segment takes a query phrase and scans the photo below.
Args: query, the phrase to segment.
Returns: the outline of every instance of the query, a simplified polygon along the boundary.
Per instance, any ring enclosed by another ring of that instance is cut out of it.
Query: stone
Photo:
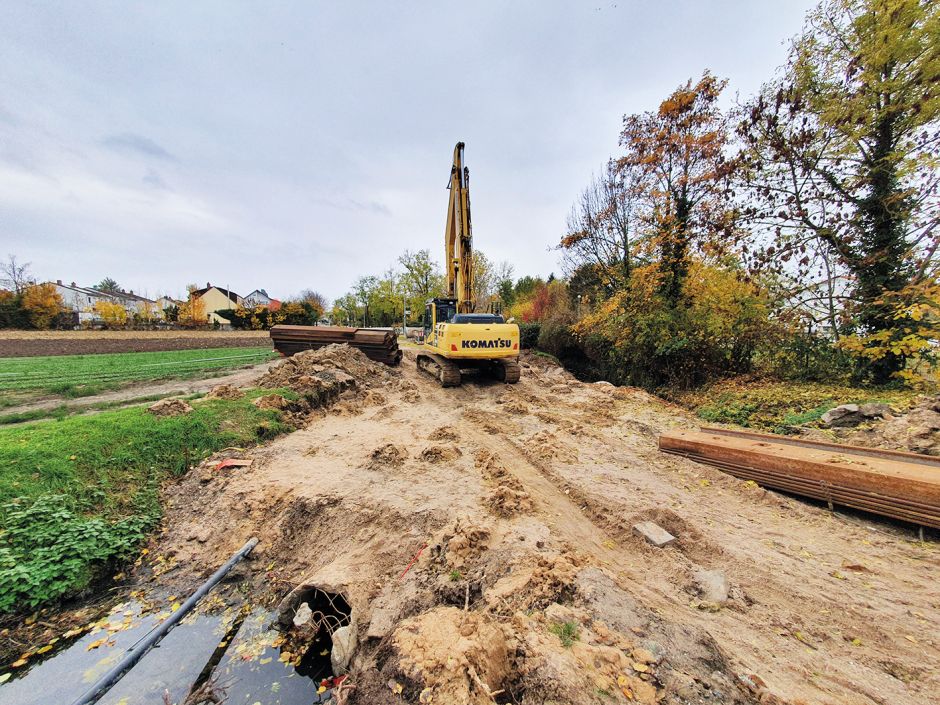
[[[311,621],[313,614],[311,609],[308,603],[304,602],[299,605],[292,620],[295,627],[301,627],[307,624]]]
[[[698,569],[693,576],[695,585],[700,595],[704,601],[720,605],[724,603],[728,600],[730,588],[729,582],[723,571],[719,570],[708,570]]]
[[[834,427],[848,427],[858,425],[863,419],[859,412],[861,408],[856,404],[843,404],[827,411],[821,416],[821,421],[824,425]]]
[[[373,609],[366,636],[369,639],[383,639],[393,630],[401,612],[400,608],[389,606],[386,606]]]
[[[643,538],[649,543],[658,548],[668,545],[675,541],[675,537],[667,531],[653,522],[649,521],[637,523],[632,527],[635,534]]]
[[[346,673],[351,659],[356,647],[356,633],[351,626],[343,626],[336,630],[332,635],[332,648],[330,656],[334,675],[342,675]]]
[[[878,418],[882,418],[893,415],[893,411],[890,405],[883,403],[868,403],[860,406],[859,412],[863,417],[871,419]]]

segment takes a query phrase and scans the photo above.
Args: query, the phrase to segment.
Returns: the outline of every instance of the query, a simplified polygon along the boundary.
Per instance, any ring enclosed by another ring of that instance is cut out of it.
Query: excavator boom
[[[445,261],[447,265],[447,276],[448,296],[457,300],[457,313],[473,313],[475,305],[473,290],[472,239],[469,192],[469,169],[463,164],[464,142],[458,142],[455,147],[449,186],[450,193],[445,234]]]

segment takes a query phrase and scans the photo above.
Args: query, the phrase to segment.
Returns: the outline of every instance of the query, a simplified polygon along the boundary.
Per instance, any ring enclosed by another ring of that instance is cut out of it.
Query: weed
[[[452,569],[449,574],[449,578],[451,582],[456,582],[462,579],[462,575],[458,569]]]
[[[574,642],[579,640],[579,631],[577,622],[571,621],[556,622],[549,626],[549,631],[558,637],[563,647],[570,648]]]

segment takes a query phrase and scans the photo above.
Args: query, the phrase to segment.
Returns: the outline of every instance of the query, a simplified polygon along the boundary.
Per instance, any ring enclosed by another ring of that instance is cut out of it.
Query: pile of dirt
[[[234,400],[239,399],[244,396],[244,392],[232,385],[228,384],[222,384],[212,388],[205,396],[206,399],[215,399]]]
[[[344,345],[333,344],[316,350],[308,350],[297,353],[272,368],[257,380],[257,385],[264,388],[289,388],[299,393],[310,406],[317,407],[331,403],[346,390],[355,388],[364,392],[399,382],[399,374],[387,366],[369,359],[360,350]]]
[[[506,517],[525,512],[531,511],[533,506],[529,494],[518,479],[513,476],[494,454],[482,448],[475,455],[474,460],[483,480],[492,488],[485,501],[490,510],[500,516]]]
[[[148,407],[149,413],[159,417],[176,416],[189,413],[193,411],[193,407],[186,402],[180,399],[163,399]]]

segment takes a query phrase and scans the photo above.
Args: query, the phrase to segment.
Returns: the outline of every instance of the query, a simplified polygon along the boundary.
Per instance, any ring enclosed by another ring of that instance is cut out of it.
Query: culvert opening
[[[338,593],[332,593],[313,587],[299,593],[291,620],[291,642],[305,649],[299,663],[296,667],[296,672],[317,682],[335,676],[331,655],[334,644],[333,636],[338,630],[351,625],[351,608],[344,596]]]

